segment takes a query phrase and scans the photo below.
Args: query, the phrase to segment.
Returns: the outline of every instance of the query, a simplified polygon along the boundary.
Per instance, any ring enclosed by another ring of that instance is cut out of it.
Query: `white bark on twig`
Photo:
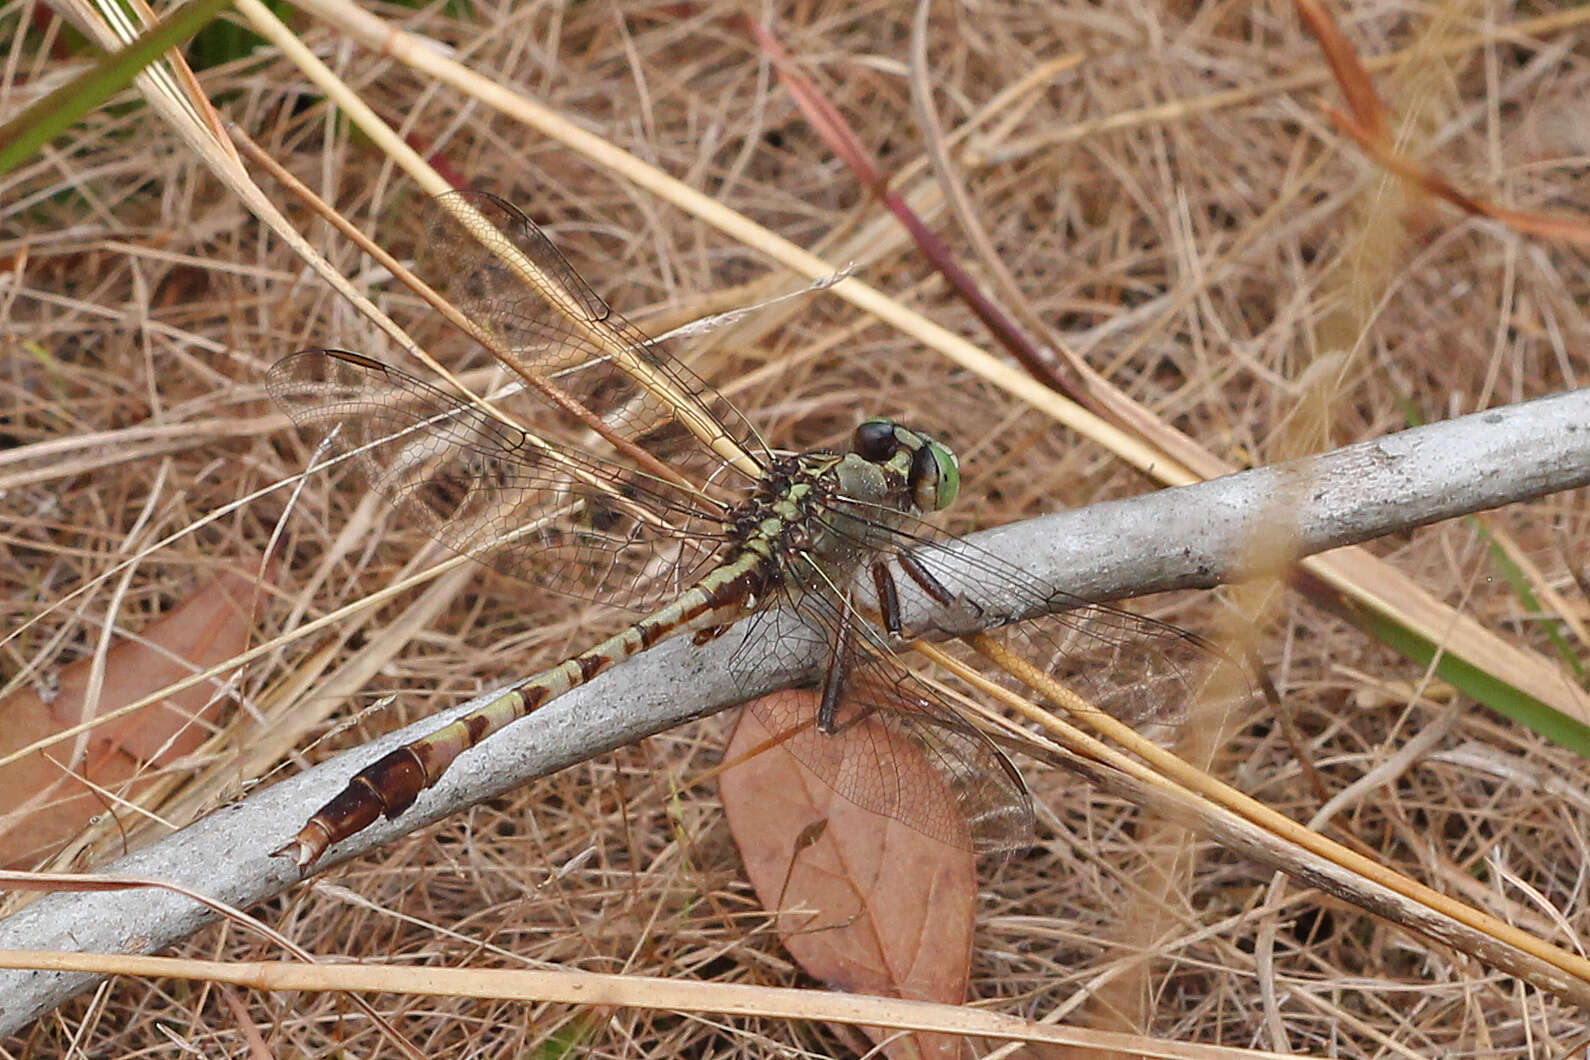
[[[1299,556],[1590,483],[1590,390],[1582,390],[1430,425],[1277,467],[1244,472],[1206,483],[1082,508],[972,536],[975,546],[1020,565],[1032,578],[1099,602],[1169,589],[1212,586],[1240,576],[1257,542],[1283,540]],[[734,630],[699,648],[686,637],[660,645],[548,705],[467,753],[397,821],[383,821],[329,851],[316,870],[336,865],[439,819],[556,770],[799,680],[799,670],[762,673],[755,687],[746,687],[743,668],[726,665],[742,639]],[[105,869],[109,873],[168,879],[243,908],[270,898],[298,882],[300,874],[288,859],[269,857],[354,771],[400,744],[485,701],[490,694],[382,738],[228,806]],[[0,948],[148,954],[181,940],[212,918],[208,910],[168,892],[143,889],[106,893],[61,893],[45,896],[0,924]],[[96,982],[92,976],[0,970],[0,1034],[9,1033]],[[908,614],[911,627],[931,626],[930,614]],[[977,585],[950,585],[976,599]]]

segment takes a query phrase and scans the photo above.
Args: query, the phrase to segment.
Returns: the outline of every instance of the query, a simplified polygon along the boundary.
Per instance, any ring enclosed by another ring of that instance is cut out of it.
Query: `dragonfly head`
[[[884,418],[872,418],[859,424],[852,437],[852,450],[864,459],[886,467],[894,464],[894,470],[904,475],[914,503],[920,511],[929,512],[947,509],[958,496],[960,482],[958,461],[952,450],[938,441]]]

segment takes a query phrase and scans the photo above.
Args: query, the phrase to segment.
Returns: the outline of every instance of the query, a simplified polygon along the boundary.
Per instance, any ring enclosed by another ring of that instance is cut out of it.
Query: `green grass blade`
[[[69,129],[75,122],[130,83],[137,74],[163,54],[195,34],[230,4],[231,0],[193,0],[152,26],[129,45],[101,57],[88,70],[43,98],[0,127],[0,176],[11,171],[31,156],[45,143]]]
[[[1469,697],[1579,755],[1590,758],[1590,727],[1523,692],[1473,663],[1443,652],[1435,666],[1434,673]],[[1435,644],[1375,611],[1361,607],[1352,607],[1353,619],[1384,643],[1427,668],[1436,654]]]

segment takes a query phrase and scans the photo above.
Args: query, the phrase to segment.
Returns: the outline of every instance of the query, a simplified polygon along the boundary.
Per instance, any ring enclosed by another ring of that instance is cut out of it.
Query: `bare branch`
[[[1034,577],[1087,599],[1104,600],[1176,588],[1211,586],[1241,576],[1254,542],[1285,535],[1299,556],[1590,483],[1590,390],[1582,390],[1430,425],[1277,467],[1239,473],[1218,480],[1078,509],[972,536],[971,544],[1017,563]],[[559,769],[801,679],[801,672],[765,672],[754,687],[745,687],[743,666],[725,665],[747,636],[744,625],[699,648],[685,637],[660,645],[550,704],[466,755],[398,821],[382,821],[332,850],[318,867],[338,864],[443,817]],[[300,879],[290,860],[268,856],[353,772],[389,750],[490,698],[492,693],[340,756],[220,810],[107,868],[108,873],[165,878],[245,908],[280,893]],[[177,943],[214,915],[192,901],[159,890],[50,894],[0,924],[0,949],[58,949],[145,954]],[[89,975],[14,971],[0,973],[0,1033],[9,1033],[97,981]],[[749,621],[794,621],[784,616],[760,616]],[[932,615],[917,614],[915,624],[932,624]],[[975,596],[976,585],[951,587]]]

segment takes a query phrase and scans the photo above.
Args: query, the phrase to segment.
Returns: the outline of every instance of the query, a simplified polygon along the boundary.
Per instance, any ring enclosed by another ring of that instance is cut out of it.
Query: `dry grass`
[[[1320,61],[1288,8],[991,3],[937,6],[930,49],[942,122],[952,131],[1032,67],[1074,51],[1081,65],[1035,86],[971,135],[961,175],[994,245],[1039,318],[1126,391],[1227,460],[1258,463],[1581,384],[1590,278],[1580,251],[1525,241],[1407,196],[1326,127],[1317,104],[1330,87],[1290,80]],[[31,627],[4,647],[3,674],[33,684],[94,649],[116,585],[53,607],[125,555],[303,467],[311,444],[271,416],[259,379],[272,360],[303,345],[334,342],[383,356],[385,345],[240,206],[147,108],[120,106],[96,114],[4,186],[0,239],[13,282],[0,290],[4,350],[0,628]],[[1557,1056],[1577,1038],[1581,1012],[1148,820],[1037,768],[1042,845],[988,875],[972,992],[999,1011],[1138,1027],[1159,1037],[1343,1055]],[[711,792],[679,788],[716,762],[726,722],[714,720],[611,754],[487,805],[292,894],[264,915],[310,950],[380,962],[564,967],[751,983],[802,984],[749,891]],[[1431,725],[1450,726],[1431,754],[1337,810],[1327,826],[1405,872],[1571,949],[1587,929],[1584,762],[1425,680],[1419,669],[1293,596],[1264,617],[1259,642],[1328,799]],[[879,213],[794,110],[747,39],[719,16],[605,2],[566,8],[476,4],[468,20],[387,11],[612,141],[806,247],[838,246]],[[1147,488],[1135,473],[894,333],[819,294],[770,334],[702,349],[693,361],[783,447],[838,444],[859,417],[881,412],[931,426],[959,448],[969,485],[950,526],[965,530]],[[302,22],[298,29],[376,108],[467,181],[525,204],[613,304],[644,325],[654,311],[675,318],[768,271],[757,255],[497,115]],[[1583,211],[1590,58],[1574,36],[1518,44],[1478,23],[1491,9],[1374,2],[1336,11],[1364,55],[1409,54],[1379,79],[1407,151],[1509,204]],[[261,730],[317,756],[557,659],[614,626],[617,617],[480,574],[345,709],[400,692],[391,710],[316,744],[336,722],[282,710],[272,690],[323,638],[249,667],[232,721],[199,762],[212,806],[254,781],[234,765]],[[130,1055],[182,1039],[212,1055],[240,1055],[251,1022],[278,1055],[379,1052],[367,1026],[332,995],[228,998],[175,983],[120,982],[3,1044],[8,1056]],[[827,1055],[843,1048],[820,1027],[678,1015],[376,998],[428,1055],[512,1056],[573,1043],[592,1056]],[[208,96],[294,171],[403,257],[412,249],[414,192],[270,53],[203,73]],[[775,31],[891,171],[920,159],[905,72],[911,5],[813,3],[778,10]],[[354,481],[312,481],[293,506],[259,641],[387,584],[425,546],[423,536],[361,505]],[[1433,593],[1515,639],[1545,648],[1542,624],[1506,586],[1473,523],[1455,522],[1371,546]],[[136,566],[114,619],[137,631],[219,566],[256,562],[285,509],[277,492],[163,548]],[[1586,505],[1582,491],[1487,515],[1582,618]],[[1302,820],[1322,804],[1276,724],[1259,719],[1221,750],[1221,766],[1239,787]],[[892,230],[860,263],[864,277],[979,342],[981,331]],[[415,602],[411,595],[357,618],[334,654],[359,652]],[[275,951],[216,928],[190,943],[193,956],[272,960]],[[1217,599],[1150,602],[1151,610],[1197,629],[1218,620]],[[366,263],[288,202],[322,250],[357,282]],[[0,92],[24,92],[57,64],[21,53]],[[376,284],[370,295],[405,322],[421,321],[412,298]],[[417,334],[463,359],[462,345],[420,322]],[[1245,95],[1214,110],[1192,104],[1232,88]],[[345,526],[368,518],[371,531],[333,548]],[[1439,46],[1474,32],[1486,39],[1462,51]],[[1126,121],[1175,100],[1184,112]],[[149,424],[201,426],[149,437]]]

